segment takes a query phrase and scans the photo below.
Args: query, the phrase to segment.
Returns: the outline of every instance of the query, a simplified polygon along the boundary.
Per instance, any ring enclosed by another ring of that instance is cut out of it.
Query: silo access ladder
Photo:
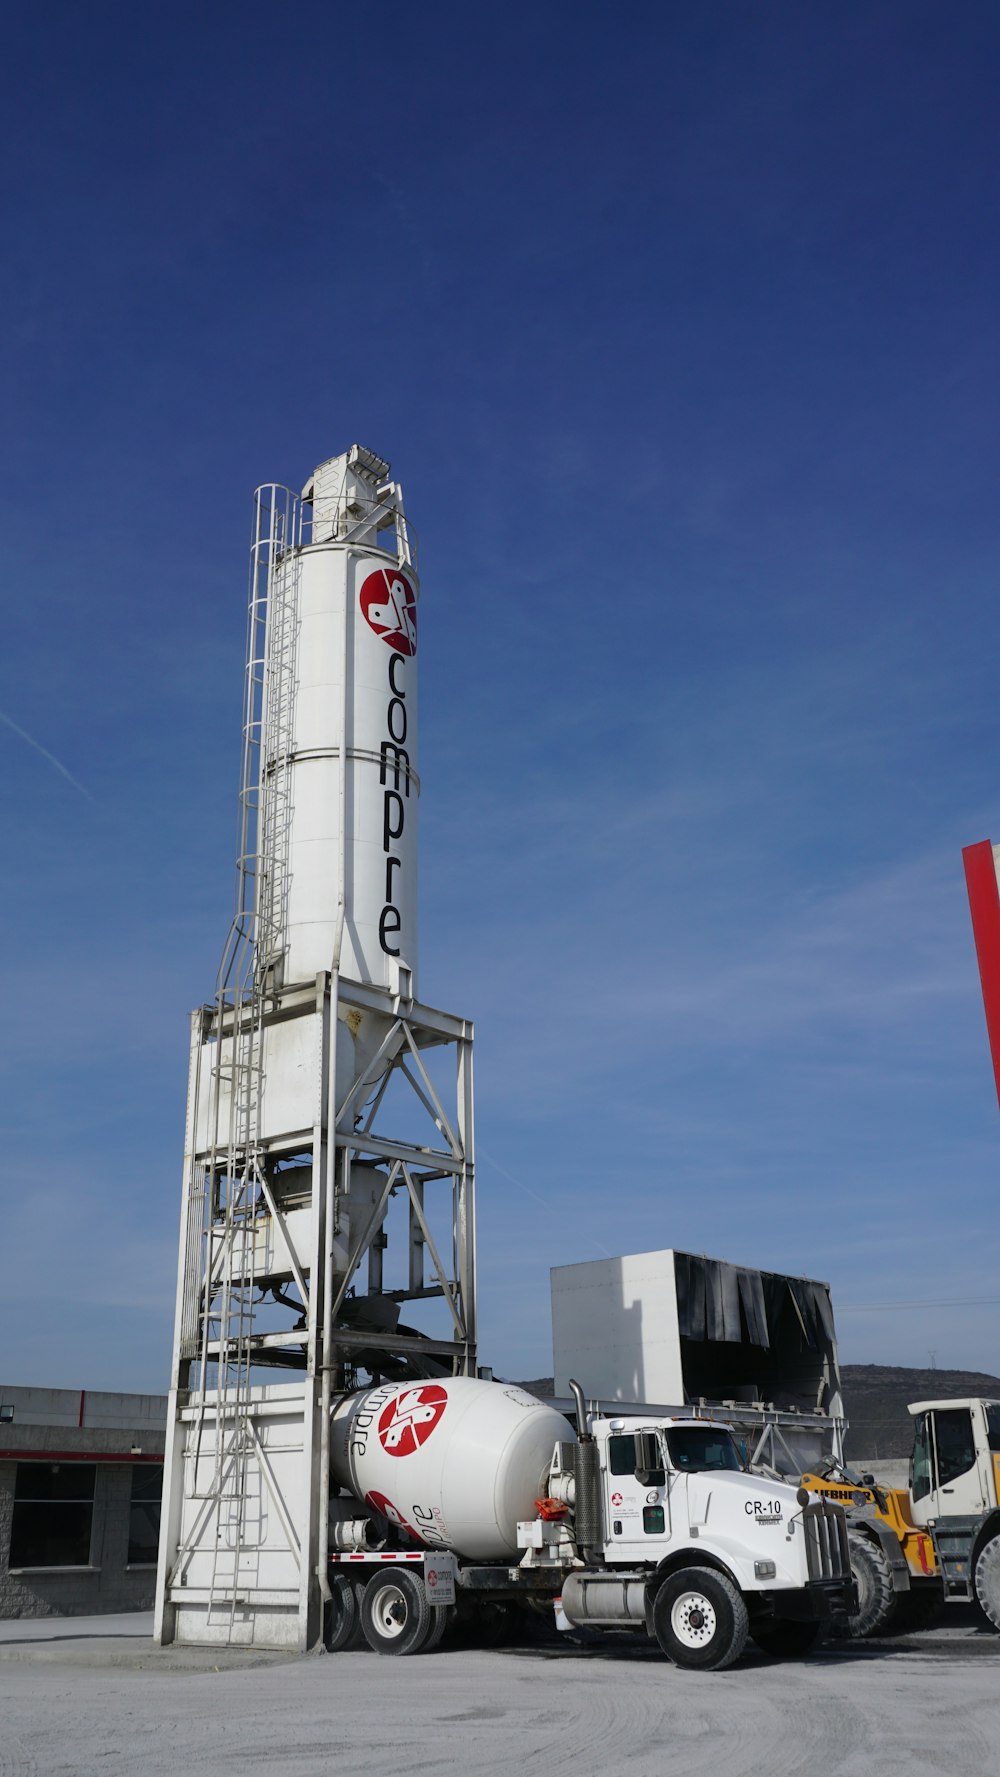
[[[251,1416],[257,1238],[261,1215],[275,1212],[265,1174],[260,1128],[263,1081],[263,1030],[276,962],[283,950],[291,809],[288,766],[292,752],[298,592],[297,556],[287,548],[295,536],[298,503],[286,488],[263,488],[258,495],[250,577],[236,910],[217,983],[215,1020],[218,1056],[212,1071],[212,1110],[215,1138],[209,1165],[208,1249],[201,1308],[200,1407],[195,1444],[195,1497],[204,1501],[215,1521],[209,1608],[227,1610],[231,1626],[238,1601],[241,1557],[248,1542],[247,1462],[261,1454]],[[209,1374],[216,1373],[211,1471],[206,1487],[199,1485]],[[308,1311],[304,1278],[296,1278]]]

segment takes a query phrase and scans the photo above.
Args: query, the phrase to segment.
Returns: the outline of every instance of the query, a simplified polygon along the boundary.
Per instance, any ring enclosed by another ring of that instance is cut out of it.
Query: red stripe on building
[[[990,1048],[998,1097],[1000,1101],[1000,899],[992,843],[988,840],[963,848],[963,859],[985,1011]]]
[[[72,1462],[130,1464],[156,1463],[162,1465],[165,1455],[124,1452],[94,1452],[83,1450],[66,1451],[0,1448],[0,1460],[57,1463]]]

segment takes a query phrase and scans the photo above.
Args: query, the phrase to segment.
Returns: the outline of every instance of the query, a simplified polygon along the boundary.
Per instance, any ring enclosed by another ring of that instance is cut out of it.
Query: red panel
[[[994,1074],[1000,1100],[1000,895],[991,841],[983,841],[963,849],[963,856]]]

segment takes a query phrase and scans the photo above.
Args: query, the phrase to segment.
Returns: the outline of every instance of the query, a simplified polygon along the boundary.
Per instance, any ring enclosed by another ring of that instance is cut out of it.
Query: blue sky
[[[422,992],[477,1021],[482,1359],[511,1375],[549,1370],[548,1266],[669,1244],[831,1280],[845,1359],[998,1368],[1000,1129],[961,869],[962,844],[1000,833],[998,649],[997,12],[984,4],[383,6],[258,5],[55,5],[7,21],[5,69],[3,587],[0,753],[5,814],[1,1370],[12,1382],[159,1389],[168,1373],[189,1009],[210,994],[231,905],[249,503],[258,481],[302,482],[315,463],[358,438],[394,462],[421,540]]]

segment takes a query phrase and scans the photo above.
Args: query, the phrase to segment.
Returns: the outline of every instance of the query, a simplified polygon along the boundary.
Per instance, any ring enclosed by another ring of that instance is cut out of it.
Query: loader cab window
[[[914,1427],[914,1442],[910,1465],[910,1491],[914,1501],[919,1501],[929,1494],[933,1485],[933,1475],[929,1423],[929,1415],[921,1414],[916,1417]]]
[[[742,1467],[734,1440],[729,1432],[716,1427],[685,1426],[669,1428],[665,1436],[672,1468],[684,1472],[725,1471],[741,1471]]]
[[[985,1404],[988,1448],[993,1453],[1000,1453],[1000,1405],[993,1403]]]
[[[975,1466],[976,1454],[971,1415],[967,1408],[938,1411],[935,1416],[935,1432],[938,1466],[938,1485],[945,1487]]]

